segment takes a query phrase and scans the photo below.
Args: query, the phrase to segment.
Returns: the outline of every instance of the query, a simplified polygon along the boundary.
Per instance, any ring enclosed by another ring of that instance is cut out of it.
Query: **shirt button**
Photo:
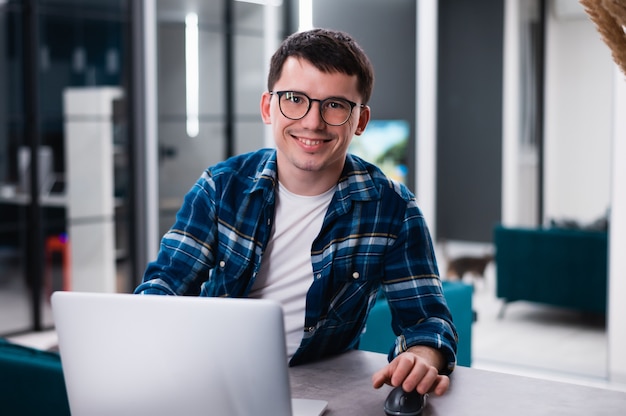
[[[224,268],[225,266],[225,261],[221,260],[219,264],[220,268]]]
[[[360,276],[359,272],[354,272],[352,275],[352,276],[354,279],[358,279]]]
[[[316,279],[320,279],[321,277],[321,273],[319,273],[316,275]]]

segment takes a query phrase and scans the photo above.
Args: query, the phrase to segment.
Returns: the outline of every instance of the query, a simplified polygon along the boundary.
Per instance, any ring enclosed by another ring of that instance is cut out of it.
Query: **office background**
[[[283,37],[298,29],[302,2],[191,1],[11,0],[0,2],[0,168],[1,199],[0,210],[0,335],[51,327],[48,293],[63,287],[66,270],[73,288],[131,291],[157,247],[159,237],[172,222],[182,197],[205,167],[228,156],[271,144],[257,111],[260,94],[264,89],[269,54]],[[371,105],[375,120],[404,120],[409,126],[407,184],[422,198],[422,190],[417,188],[418,174],[432,176],[435,191],[423,198],[434,209],[427,212],[437,241],[468,241],[489,244],[495,224],[538,226],[552,219],[590,222],[606,216],[616,196],[613,151],[616,78],[610,54],[575,0],[516,1],[512,0],[442,0],[438,2],[355,0],[340,1],[312,0],[313,25],[343,29],[353,34],[372,58],[377,78]],[[417,164],[419,137],[417,98],[425,88],[415,75],[425,63],[418,58],[418,24],[425,3],[436,5],[436,120],[436,152],[430,172]],[[99,132],[111,130],[111,149],[70,152],[68,133],[73,128],[94,128]],[[105,103],[103,112],[68,113],[69,93],[87,88]],[[110,186],[109,210],[97,210],[76,216],[90,196],[89,181],[94,192]],[[65,197],[81,179],[84,185],[73,209]],[[189,72],[189,56],[196,56],[197,76]],[[197,39],[196,53],[188,52],[189,39]],[[76,249],[93,255],[65,257]],[[99,173],[79,170],[104,164]],[[196,95],[188,90],[194,78]]]

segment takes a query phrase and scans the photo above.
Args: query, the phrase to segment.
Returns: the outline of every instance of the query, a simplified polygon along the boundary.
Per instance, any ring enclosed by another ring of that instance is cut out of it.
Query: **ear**
[[[265,124],[271,124],[271,100],[272,96],[268,92],[264,92],[261,98],[260,107],[262,119]]]
[[[370,106],[366,106],[362,108],[361,109],[358,122],[357,127],[355,131],[355,135],[360,135],[364,132],[367,125],[370,119]]]

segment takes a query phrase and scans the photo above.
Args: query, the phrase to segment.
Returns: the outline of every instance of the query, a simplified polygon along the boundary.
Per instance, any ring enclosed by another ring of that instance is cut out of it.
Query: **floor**
[[[465,274],[463,281],[474,285],[473,308],[476,314],[476,320],[472,328],[472,367],[533,377],[626,391],[626,384],[612,383],[607,380],[608,367],[607,338],[605,317],[528,302],[519,301],[508,304],[504,309],[502,301],[496,298],[496,286],[495,265],[490,262],[481,278]],[[447,260],[462,255],[481,256],[494,251],[490,245],[453,242],[436,248],[441,274],[445,278]]]
[[[607,337],[603,317],[585,315],[572,311],[524,302],[515,302],[507,305],[503,317],[498,317],[503,304],[495,297],[495,265],[487,266],[484,277],[479,279],[465,276],[464,280],[474,284],[473,307],[477,317],[472,329],[472,367],[482,369],[625,391],[626,385],[608,382],[607,377]],[[14,341],[44,349],[56,346],[57,340],[54,330],[37,333],[30,333],[10,338]],[[443,276],[446,260],[451,253],[447,252],[438,256]],[[489,247],[471,247],[474,252],[483,252]]]
[[[495,297],[492,280],[476,282],[473,298],[473,307],[477,314],[477,320],[472,327],[472,367],[601,387],[605,387],[626,391],[626,386],[607,382],[607,346],[606,323],[604,317],[592,316],[568,310],[526,302],[514,302],[506,306],[503,317],[499,316],[503,303]]]

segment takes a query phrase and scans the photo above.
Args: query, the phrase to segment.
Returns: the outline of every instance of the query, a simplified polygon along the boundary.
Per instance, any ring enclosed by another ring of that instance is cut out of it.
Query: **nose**
[[[311,99],[310,107],[308,112],[301,120],[303,127],[309,128],[314,130],[324,128],[326,124],[321,115],[321,104],[320,100]]]

